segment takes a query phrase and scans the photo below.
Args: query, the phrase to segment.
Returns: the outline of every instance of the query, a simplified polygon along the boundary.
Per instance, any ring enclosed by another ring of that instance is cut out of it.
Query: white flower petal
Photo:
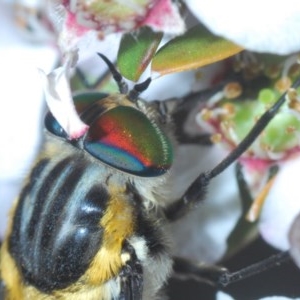
[[[241,213],[241,208],[240,200],[237,189],[236,179],[234,173],[234,166],[230,166],[227,170],[212,180],[209,186],[207,196],[203,202],[195,209],[186,216],[171,224],[171,228],[174,247],[173,246],[174,255],[187,258],[194,261],[210,263],[215,263],[223,256],[227,249],[226,240],[234,227]],[[225,157],[226,151],[217,145],[210,147],[186,146],[179,149],[178,157],[175,162],[172,182],[172,191],[176,200],[184,191],[199,174],[212,168]]]
[[[266,199],[265,203],[263,207],[259,224],[259,229],[264,239],[273,246],[282,250],[286,250],[289,249],[288,233],[292,223],[296,216],[300,212],[299,189],[299,179],[300,159],[299,156],[297,158],[293,158],[283,163],[275,180],[272,188]]]
[[[75,139],[80,137],[84,135],[88,129],[88,126],[81,121],[75,109],[71,92],[69,84],[68,74],[70,73],[70,68],[73,64],[74,60],[74,56],[70,55],[65,64],[65,65],[56,69],[47,75],[43,71],[39,69],[40,76],[42,80],[43,85],[48,106],[51,112],[55,118],[68,135],[70,139]]]
[[[0,201],[1,205],[0,216],[0,238],[2,238],[8,221],[8,211],[12,202],[18,194],[30,166],[35,156],[41,141],[41,126],[42,122],[41,118],[44,108],[43,93],[42,88],[38,83],[39,78],[35,69],[39,66],[48,71],[52,69],[57,59],[57,52],[54,47],[47,45],[40,45],[32,44],[20,36],[20,32],[15,23],[13,17],[14,8],[12,4],[7,1],[0,1],[0,17],[1,21],[0,32],[0,62],[1,68],[0,74],[2,105],[0,113],[0,132],[1,136],[0,159]]]
[[[234,300],[234,298],[233,298],[229,295],[221,291],[220,291],[218,292],[217,292],[216,296],[216,300]]]
[[[173,34],[177,35],[183,33],[185,29],[185,25],[184,21],[181,16],[178,8],[172,1],[168,0],[161,0],[156,2],[152,9],[150,11],[147,17],[143,20],[142,24],[149,26],[153,29],[159,31],[169,34]]]
[[[300,29],[300,1],[296,0],[277,1],[267,0],[254,0],[241,3],[240,1],[234,0],[221,1],[219,0],[201,1],[195,0],[184,0],[194,15],[215,34],[222,36],[250,50],[261,52],[267,52],[281,54],[286,54],[298,51],[300,50],[300,37],[299,33]]]
[[[290,249],[290,253],[298,267],[300,267],[300,214],[298,214],[292,225],[289,233]]]
[[[58,0],[51,0],[49,3],[49,16],[58,34],[58,44],[63,53],[81,44],[91,43],[96,40],[102,39],[111,34],[128,32],[133,31],[142,26],[148,26],[157,31],[163,31],[164,33],[177,35],[183,33],[185,29],[185,24],[183,19],[180,14],[178,6],[170,0],[124,1],[114,1],[101,5],[96,4],[98,1],[91,1],[87,2],[84,0],[65,2]]]

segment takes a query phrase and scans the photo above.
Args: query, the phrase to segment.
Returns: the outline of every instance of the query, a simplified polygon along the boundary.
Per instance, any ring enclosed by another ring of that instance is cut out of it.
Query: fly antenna
[[[97,54],[101,57],[108,67],[112,75],[118,86],[119,90],[121,94],[127,94],[128,90],[128,86],[126,82],[124,80],[122,76],[116,69],[110,60],[104,55],[100,53]]]
[[[151,82],[151,78],[149,76],[149,78],[144,81],[144,82],[134,85],[133,89],[129,92],[128,97],[132,102],[136,102],[137,99],[140,94],[141,93],[147,89]]]

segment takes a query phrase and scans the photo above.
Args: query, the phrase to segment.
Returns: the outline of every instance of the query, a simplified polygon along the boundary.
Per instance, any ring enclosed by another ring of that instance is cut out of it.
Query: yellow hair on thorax
[[[129,201],[125,188],[109,187],[110,197],[106,211],[100,222],[100,226],[104,229],[101,249],[97,253],[92,262],[86,275],[89,283],[93,285],[97,285],[106,281],[117,275],[123,265],[121,258],[121,254],[123,242],[133,234],[135,225],[135,219],[132,205]]]

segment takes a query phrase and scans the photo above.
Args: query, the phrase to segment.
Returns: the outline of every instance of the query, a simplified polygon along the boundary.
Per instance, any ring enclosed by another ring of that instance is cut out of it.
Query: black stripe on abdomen
[[[24,208],[25,203],[25,199],[27,199],[38,184],[38,179],[41,178],[44,170],[48,164],[50,160],[51,159],[42,159],[35,165],[31,172],[29,176],[28,183],[23,189],[21,192],[13,219],[13,223],[12,232],[14,236],[14,239],[10,239],[9,244],[9,246],[12,252],[18,251],[17,245],[15,245],[15,241],[19,241],[22,237],[20,233],[21,229],[21,221],[22,223],[21,216],[23,211],[26,211],[26,208]]]
[[[99,224],[105,210],[109,197],[107,190],[102,183],[91,179],[101,172],[100,167],[93,165],[79,153],[66,157],[52,166],[48,164],[46,169],[30,180],[38,180],[38,184],[29,184],[21,197],[15,213],[13,227],[10,239],[10,251],[15,259],[23,275],[25,281],[46,293],[56,289],[64,288],[73,283],[84,273],[96,253],[101,246],[102,234],[103,230]],[[26,216],[26,209],[32,206]]]
[[[71,172],[72,166],[72,157],[67,157],[61,161],[51,169],[49,173],[42,179],[43,181],[38,190],[35,199],[33,212],[29,223],[27,228],[28,236],[27,238],[31,239],[35,236],[36,238],[36,232],[38,228],[36,228],[36,224],[40,223],[41,214],[45,211],[46,206],[50,205],[52,202],[53,196],[55,196],[57,186],[60,185],[66,184],[64,181],[66,174],[67,173]],[[48,211],[44,213],[48,213]]]

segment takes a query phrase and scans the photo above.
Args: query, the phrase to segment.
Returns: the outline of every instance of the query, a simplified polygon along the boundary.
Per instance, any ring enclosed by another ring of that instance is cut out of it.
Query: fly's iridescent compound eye
[[[173,154],[172,145],[166,134],[153,122],[151,122],[145,114],[134,108],[127,106],[119,106],[109,109],[105,108],[105,102],[106,94],[98,93],[83,93],[75,96],[74,101],[77,112],[80,114],[82,120],[86,122],[90,127],[87,133],[82,137],[84,150],[99,160],[112,167],[127,173],[143,177],[154,177],[162,175],[170,169],[173,161]],[[45,125],[48,131],[59,137],[67,139],[67,134],[52,115],[48,113],[45,119]]]
[[[172,163],[172,149],[170,141],[165,135],[155,124],[151,123],[145,115],[136,109],[124,106],[120,106],[110,110],[99,117],[91,126],[84,140],[84,147],[90,154],[113,167],[128,173],[145,177],[150,177],[162,175],[169,169]]]

